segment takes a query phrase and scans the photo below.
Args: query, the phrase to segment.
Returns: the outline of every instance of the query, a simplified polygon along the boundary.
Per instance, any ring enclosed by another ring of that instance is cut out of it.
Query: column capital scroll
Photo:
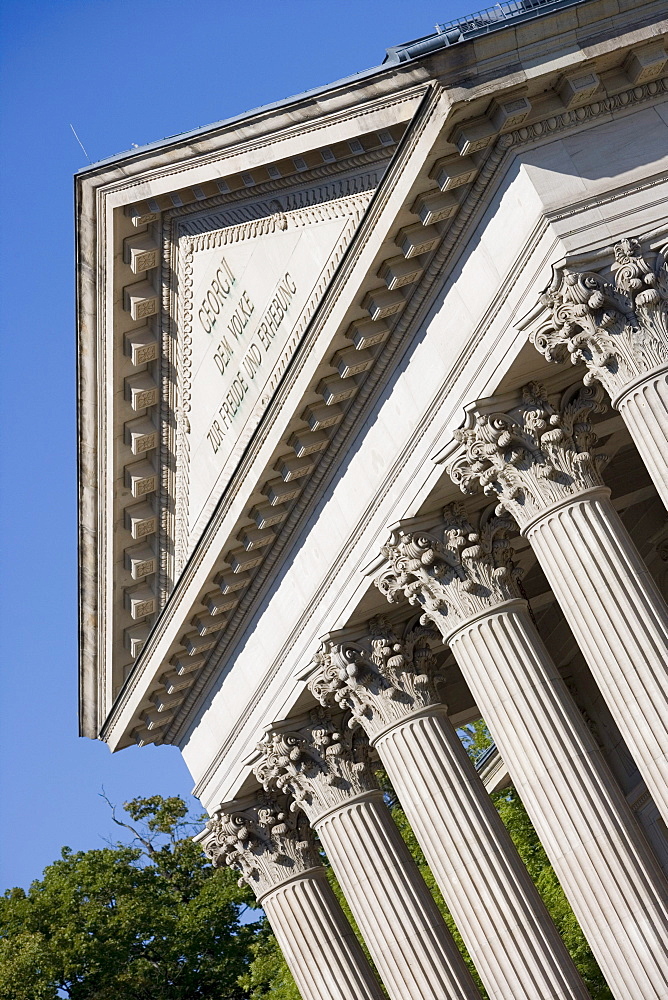
[[[485,494],[498,500],[497,512],[511,514],[522,528],[552,504],[573,498],[586,490],[604,486],[600,473],[607,460],[606,456],[594,452],[597,439],[589,419],[591,414],[605,411],[601,386],[583,386],[579,383],[569,389],[553,402],[542,384],[531,382],[521,390],[521,402],[504,412],[494,412],[492,399],[469,414],[469,425],[454,432],[460,446],[448,467],[449,476],[466,493],[475,493],[480,486]]]
[[[337,641],[334,637],[324,641],[313,659],[314,672],[309,682],[309,688],[322,705],[337,704],[340,708],[351,711],[349,726],[360,725],[371,739],[412,713],[440,702],[435,683],[438,676],[438,667],[429,641],[438,638],[438,633],[423,624],[409,628],[401,638],[383,615],[370,620],[357,640]]]
[[[282,883],[322,864],[307,819],[303,814],[290,812],[288,803],[264,795],[256,805],[241,805],[238,810],[220,810],[206,825],[207,834],[202,841],[203,848],[215,867],[229,866],[240,872],[239,884],[246,883],[252,888],[259,899]]]
[[[564,362],[570,357],[573,363],[583,362],[587,366],[586,385],[598,380],[608,392],[614,402],[626,388],[640,377],[665,365],[668,354],[668,244],[657,251],[643,250],[638,239],[622,239],[613,247],[612,282],[597,272],[564,269],[556,275],[551,287],[539,298],[544,311],[537,325],[530,333],[529,339],[548,361]]]
[[[460,504],[450,504],[444,509],[438,534],[396,530],[381,551],[390,565],[374,580],[375,584],[391,603],[404,599],[423,610],[423,622],[432,621],[444,637],[449,635],[469,619],[492,610],[497,605],[521,598],[517,583],[521,574],[514,561],[510,537],[517,530],[511,518],[495,515],[481,517],[477,528],[471,524]]]
[[[357,796],[379,789],[370,765],[370,748],[365,736],[357,729],[353,731],[347,724],[347,720],[334,721],[322,708],[311,713],[307,720],[296,722],[294,728],[288,729],[288,724],[270,732],[258,747],[263,759],[254,768],[256,777],[267,791],[273,790],[286,793],[294,799],[294,808],[303,809],[312,824],[323,814]]]

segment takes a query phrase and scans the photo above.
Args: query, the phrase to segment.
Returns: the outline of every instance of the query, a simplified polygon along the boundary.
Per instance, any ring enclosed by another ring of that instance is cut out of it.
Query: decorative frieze
[[[460,446],[449,466],[449,475],[464,493],[473,493],[481,487],[485,494],[498,500],[500,509],[507,510],[523,528],[549,505],[579,494],[586,489],[604,487],[600,472],[607,458],[594,452],[596,437],[589,419],[592,413],[604,412],[603,393],[600,387],[575,385],[553,403],[543,385],[533,382],[522,388],[520,403],[502,412],[493,410],[493,400],[470,412],[466,427],[455,431],[455,438]]]

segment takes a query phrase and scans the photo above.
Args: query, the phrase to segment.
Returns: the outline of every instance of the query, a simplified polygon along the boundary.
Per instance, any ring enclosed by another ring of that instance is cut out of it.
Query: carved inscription
[[[284,217],[268,226],[233,227],[203,235],[199,241],[183,240],[182,302],[184,371],[187,363],[187,475],[183,481],[185,502],[177,511],[177,531],[181,536],[180,558],[185,558],[239,462],[299,344],[308,323],[367,202],[366,192],[357,200]]]
[[[249,327],[256,311],[247,290],[242,290],[233,311],[226,324],[226,332],[220,340],[213,355],[213,361],[221,376],[226,376],[225,388],[217,413],[207,433],[207,438],[215,455],[218,451],[227,433],[233,428],[234,420],[252,383],[262,366],[273,340],[286,317],[291,302],[297,290],[297,286],[289,272],[285,272],[273,291],[270,301],[258,325]]]

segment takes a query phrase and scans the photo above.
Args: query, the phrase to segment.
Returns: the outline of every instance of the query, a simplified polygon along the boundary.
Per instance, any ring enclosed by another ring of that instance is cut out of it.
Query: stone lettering
[[[242,291],[232,314],[227,323],[228,334],[222,336],[213,354],[214,362],[220,374],[229,379],[230,364],[237,344],[243,338],[248,345],[238,367],[220,401],[216,416],[210,424],[207,437],[213,453],[217,454],[249,390],[249,385],[254,379],[287,313],[298,286],[287,271],[276,286],[259,324],[254,333],[249,336],[246,329],[255,311],[255,306],[246,290]],[[203,299],[200,320],[204,328],[208,332],[205,320],[209,322],[211,331],[235,280],[230,277],[225,285],[221,278],[222,264]]]
[[[239,302],[228,324],[228,328],[238,341],[249,321],[251,315],[254,310],[254,306],[245,290],[241,294]]]
[[[226,260],[223,258],[202,300],[198,313],[199,320],[206,333],[211,334],[217,318],[236,281],[234,276]]]

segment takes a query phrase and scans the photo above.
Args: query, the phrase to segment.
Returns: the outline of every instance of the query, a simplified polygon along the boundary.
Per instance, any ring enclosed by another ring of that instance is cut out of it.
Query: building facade
[[[490,998],[507,1000],[586,999],[587,992],[489,798],[488,788],[513,781],[616,1000],[668,998],[668,523],[668,22],[661,2],[524,0],[494,7],[388,52],[384,64],[331,86],[86,168],[76,176],[79,355],[81,732],[116,749],[150,743],[179,745],[210,820],[200,839],[215,863],[235,867],[261,900],[305,1000],[381,1000],[379,976],[391,1000],[474,998],[480,995],[384,804],[373,769],[386,769]],[[462,747],[455,727],[483,716],[499,754],[477,772]],[[325,878],[315,834],[331,862],[375,964],[373,972]]]

